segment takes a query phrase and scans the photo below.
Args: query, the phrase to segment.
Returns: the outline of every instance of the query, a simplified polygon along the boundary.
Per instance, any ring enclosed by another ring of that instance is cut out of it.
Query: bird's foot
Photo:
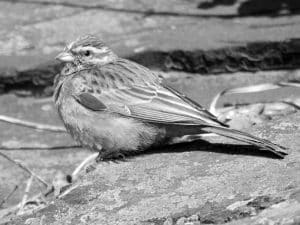
[[[96,162],[98,163],[102,161],[110,160],[111,161],[115,161],[119,160],[121,161],[125,161],[125,157],[126,158],[124,154],[120,152],[108,152],[104,154],[103,153],[98,155],[97,159],[96,157]]]

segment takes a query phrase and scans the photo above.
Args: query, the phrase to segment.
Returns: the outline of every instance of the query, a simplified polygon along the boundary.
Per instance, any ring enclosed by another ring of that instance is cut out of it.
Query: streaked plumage
[[[185,135],[191,135],[211,132],[234,139],[259,146],[264,150],[269,150],[282,157],[286,153],[284,148],[270,142],[239,131],[228,128],[213,115],[199,105],[180,93],[163,84],[161,79],[157,74],[142,66],[128,60],[117,57],[112,51],[96,38],[92,36],[85,36],[67,46],[64,52],[57,57],[61,60],[68,62],[61,74],[57,76],[54,98],[60,115],[67,129],[75,139],[79,141],[82,145],[99,152],[103,157],[125,152],[144,150],[153,146],[169,143],[172,139]]]

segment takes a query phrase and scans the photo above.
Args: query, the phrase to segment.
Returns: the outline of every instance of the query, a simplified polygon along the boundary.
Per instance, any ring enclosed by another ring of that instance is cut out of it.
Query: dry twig
[[[221,96],[229,94],[236,94],[249,93],[253,93],[258,92],[271,90],[280,88],[285,87],[300,87],[300,82],[296,81],[290,81],[288,82],[268,83],[261,84],[235,88],[229,89],[224,90],[220,92],[215,96],[211,102],[209,109],[209,111],[213,114],[218,117],[219,115],[219,113],[216,107],[218,101]]]
[[[42,124],[28,121],[24,120],[22,120],[4,115],[0,115],[0,121],[1,121],[17,125],[22,126],[23,126],[36,129],[49,131],[54,132],[66,132],[65,128],[63,127],[51,125]]]
[[[19,185],[15,185],[13,189],[12,189],[10,193],[8,193],[8,194],[0,203],[0,209],[4,203],[5,204],[8,200],[15,192],[19,187]]]
[[[11,151],[24,150],[22,151],[31,150],[64,150],[74,148],[80,148],[83,146],[77,145],[60,146],[46,146],[24,147],[11,147],[1,146],[0,144],[0,150],[7,151]]]
[[[22,214],[23,212],[24,207],[26,204],[28,197],[30,189],[32,184],[33,178],[33,176],[31,175],[27,182],[24,195],[20,204],[18,205],[20,206],[18,214]]]
[[[42,179],[42,178],[37,175],[27,167],[19,161],[13,159],[6,155],[1,152],[0,151],[0,155],[5,158],[9,161],[16,165],[25,171],[32,176],[33,176],[39,181],[46,187],[48,187],[48,183]]]

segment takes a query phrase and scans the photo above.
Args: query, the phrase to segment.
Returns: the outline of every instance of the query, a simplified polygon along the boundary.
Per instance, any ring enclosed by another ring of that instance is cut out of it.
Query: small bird
[[[95,36],[87,35],[80,38],[68,45],[56,58],[61,61],[67,63],[60,73],[56,78],[55,83],[54,100],[61,118],[67,130],[82,146],[98,153],[101,159],[109,159],[116,156],[145,150],[154,147],[172,143],[177,138],[188,135],[194,135],[212,133],[258,146],[262,150],[270,151],[281,157],[287,154],[285,148],[271,142],[234,129],[229,128],[204,108],[181,93],[164,84],[158,74],[143,66],[128,60],[118,57],[114,52]]]

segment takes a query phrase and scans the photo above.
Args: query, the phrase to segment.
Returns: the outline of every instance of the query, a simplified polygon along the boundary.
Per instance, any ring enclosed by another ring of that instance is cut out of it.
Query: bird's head
[[[113,62],[117,57],[110,48],[109,48],[102,42],[96,37],[91,35],[87,35],[79,38],[75,41],[72,42],[66,46],[63,52],[56,56],[56,59],[63,62],[70,63],[74,65],[80,69],[88,68],[92,66],[102,66],[109,63]]]

